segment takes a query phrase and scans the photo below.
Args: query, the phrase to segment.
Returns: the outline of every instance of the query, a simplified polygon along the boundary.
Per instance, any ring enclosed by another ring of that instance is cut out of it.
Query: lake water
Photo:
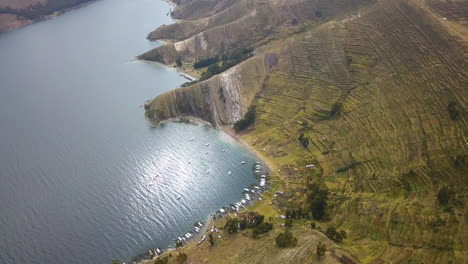
[[[141,105],[148,99],[176,87],[185,81],[175,69],[131,60],[136,56],[158,45],[145,39],[147,33],[160,25],[172,22],[167,16],[170,6],[161,0],[102,0],[52,19],[34,24],[15,31],[0,34],[0,263],[110,263],[113,258],[127,261],[133,256],[155,247],[163,248],[174,243],[174,238],[190,230],[194,222],[202,220],[217,209],[242,198],[242,189],[257,181],[250,171],[256,158],[226,134],[200,124],[169,123],[157,128],[151,128],[145,118]],[[243,160],[248,162],[244,165],[239,164]]]

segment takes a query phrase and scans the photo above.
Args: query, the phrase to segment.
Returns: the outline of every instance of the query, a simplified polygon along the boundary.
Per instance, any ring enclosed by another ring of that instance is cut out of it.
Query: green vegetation
[[[299,142],[307,149],[309,144],[309,138],[305,136],[304,137],[304,133],[301,133],[298,138]]]
[[[177,57],[176,61],[176,65],[177,67],[181,67],[182,65],[182,61],[181,57]]]
[[[275,242],[276,240],[276,245],[281,248],[293,247],[297,245],[297,240],[292,234],[290,231],[287,230],[277,236]]]
[[[188,258],[186,254],[182,252],[178,252],[180,253],[176,256],[176,262],[177,264],[181,264],[186,263]]]
[[[197,10],[190,18],[210,18],[211,25],[200,26],[191,20],[180,22],[177,40],[186,40],[194,50],[186,50],[179,54],[172,49],[163,54],[172,62],[178,54],[189,60],[218,57],[219,61],[205,65],[208,76],[217,73],[223,65],[223,54],[246,47],[255,47],[255,54],[236,66],[235,74],[227,76],[241,93],[230,98],[212,97],[220,94],[220,78],[211,78],[203,83],[157,98],[150,109],[154,121],[183,114],[193,114],[217,125],[232,125],[231,101],[242,106],[255,105],[254,126],[239,137],[257,151],[271,166],[273,187],[254,206],[263,210],[268,220],[276,226],[287,222],[277,217],[286,211],[287,221],[293,225],[287,228],[302,244],[294,249],[279,249],[274,240],[284,229],[275,227],[266,235],[253,240],[248,230],[241,235],[225,236],[217,242],[216,251],[193,251],[201,262],[222,263],[259,262],[294,263],[317,262],[315,245],[320,241],[330,246],[330,239],[317,234],[323,230],[331,239],[347,243],[333,244],[333,250],[340,249],[353,253],[361,263],[430,263],[435,260],[442,263],[466,263],[466,239],[460,231],[465,228],[467,157],[466,133],[467,129],[465,67],[467,41],[466,34],[458,30],[468,23],[461,1],[421,1],[411,0],[371,1],[365,0],[335,1],[263,1],[232,1],[213,12],[211,3],[194,0],[187,3],[181,0],[178,14]],[[248,222],[239,217],[239,230],[246,230]],[[234,127],[239,131],[250,126],[246,120]],[[208,96],[216,103],[214,107],[201,98]],[[340,262],[330,253],[325,261]],[[255,16],[247,16],[251,10],[257,11]],[[273,196],[280,190],[285,194]],[[193,108],[186,112],[187,105]]]
[[[154,264],[168,264],[169,262],[169,258],[170,260],[171,255],[166,256],[159,257],[155,260]]]
[[[219,58],[217,57],[209,57],[211,58],[202,59],[195,62],[193,66],[195,70],[200,68],[209,66],[215,63],[219,62]]]
[[[343,230],[338,231],[335,227],[331,226],[329,227],[328,227],[325,233],[330,239],[338,243],[343,241],[343,239],[346,239],[347,235],[345,231]]]
[[[319,259],[324,257],[327,249],[325,244],[323,242],[319,242],[317,245],[316,250],[316,254]]]
[[[235,123],[234,126],[235,130],[239,132],[245,129],[255,122],[255,118],[256,114],[255,110],[255,106],[251,105],[249,108],[243,119],[240,120]]]
[[[454,121],[455,121],[459,118],[460,114],[460,110],[459,112],[456,102],[452,101],[450,101],[447,108],[448,111],[451,119]]]
[[[328,191],[324,189],[320,185],[316,184],[312,184],[309,188],[309,203],[313,218],[317,220],[324,220],[327,218],[326,213],[327,208],[328,204],[327,205],[328,195]]]
[[[210,246],[214,246],[215,244],[213,236],[213,233],[210,233],[209,236],[209,244]]]
[[[253,231],[253,235],[256,236],[266,233],[273,229],[273,224],[268,222],[264,222],[254,228]]]
[[[222,56],[221,64],[218,63],[217,57],[213,58],[209,58],[202,61],[201,65],[208,66],[207,70],[201,75],[200,81],[206,80],[217,74],[221,73],[232,67],[249,58],[252,56],[253,48],[247,48],[236,52],[229,56]],[[201,64],[199,63],[196,65],[198,66]],[[195,69],[195,63],[194,66]]]
[[[235,233],[239,230],[238,229],[239,222],[237,218],[232,218],[227,221],[225,226],[225,230],[227,230],[229,234]]]
[[[448,205],[451,200],[452,202],[452,200],[454,196],[454,191],[450,188],[446,186],[443,186],[439,191],[437,194],[437,198],[440,204],[443,205]]]

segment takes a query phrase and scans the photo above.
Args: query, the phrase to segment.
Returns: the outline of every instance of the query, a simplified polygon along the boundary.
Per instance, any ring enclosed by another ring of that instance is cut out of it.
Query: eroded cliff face
[[[251,104],[257,94],[262,88],[263,83],[269,71],[276,64],[276,59],[275,54],[268,53],[253,57],[230,69],[207,80],[188,87],[181,88],[165,93],[146,103],[146,115],[152,123],[156,124],[162,121],[173,118],[182,117],[196,117],[207,121],[216,126],[232,124],[236,122],[242,118]]]

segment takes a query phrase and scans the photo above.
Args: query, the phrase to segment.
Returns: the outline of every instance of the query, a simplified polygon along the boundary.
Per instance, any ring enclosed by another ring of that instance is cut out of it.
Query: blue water
[[[158,128],[151,128],[145,119],[141,105],[148,99],[176,87],[185,81],[175,69],[131,60],[133,57],[158,45],[145,39],[147,33],[160,25],[172,22],[166,15],[170,6],[161,0],[101,0],[58,17],[0,35],[0,263],[108,263],[115,258],[127,261],[133,256],[155,247],[165,247],[173,243],[173,239],[189,230],[196,221],[203,220],[216,209],[242,199],[241,190],[256,181],[251,171],[255,158],[231,138],[223,133],[201,124],[168,123]],[[243,160],[248,162],[244,165],[239,164]]]

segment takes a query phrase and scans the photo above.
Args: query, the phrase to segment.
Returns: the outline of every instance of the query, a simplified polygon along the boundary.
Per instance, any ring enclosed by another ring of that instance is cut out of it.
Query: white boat
[[[206,174],[209,174],[210,170],[207,170]]]
[[[232,172],[230,171],[228,171],[228,175],[231,175]]]
[[[156,248],[155,251],[157,255],[159,255],[163,252],[158,248]]]
[[[181,196],[179,196],[178,195],[177,200],[181,199]]]
[[[207,146],[209,146],[209,143],[206,143],[208,144],[204,144]]]
[[[193,141],[194,139],[195,138],[191,138],[190,141]]]
[[[202,227],[203,225],[203,223],[201,222],[199,222],[197,223],[199,227]]]
[[[206,151],[205,154],[208,154],[208,151]]]
[[[241,164],[245,164],[247,162],[243,161],[242,160]]]
[[[224,148],[222,151],[223,152],[225,152]]]

